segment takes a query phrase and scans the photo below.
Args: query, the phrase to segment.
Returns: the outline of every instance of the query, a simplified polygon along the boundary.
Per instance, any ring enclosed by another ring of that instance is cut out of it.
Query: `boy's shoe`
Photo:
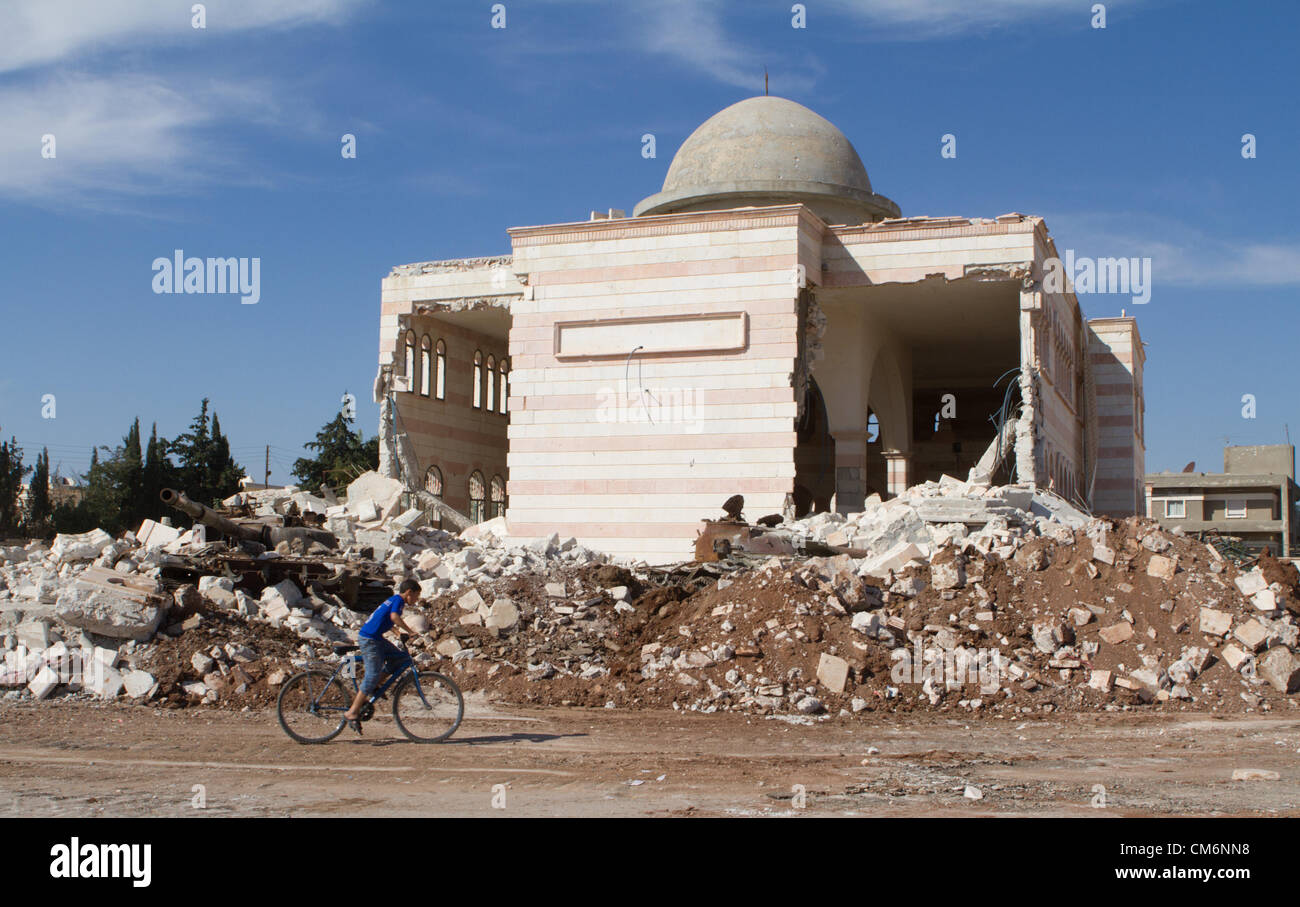
[[[360,737],[363,733],[361,723],[359,719],[347,719],[348,724],[356,733]]]

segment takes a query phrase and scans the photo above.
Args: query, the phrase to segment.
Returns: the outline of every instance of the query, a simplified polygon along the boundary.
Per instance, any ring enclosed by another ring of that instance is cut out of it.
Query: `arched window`
[[[441,500],[443,495],[443,477],[439,468],[431,465],[426,472],[424,482],[425,490],[436,498]],[[443,529],[442,515],[439,511],[436,515],[431,524],[434,528]]]
[[[431,364],[431,341],[429,335],[425,334],[421,339],[419,371],[420,375],[420,394],[427,397],[430,393],[431,376],[432,372]]]
[[[500,400],[499,411],[503,414],[507,413],[508,381],[507,375],[508,371],[507,359],[502,358],[499,365],[499,388]]]
[[[470,474],[469,483],[470,509],[469,517],[475,523],[483,522],[486,518],[486,489],[483,474],[476,470]]]
[[[441,499],[443,494],[443,477],[439,468],[435,466],[430,466],[426,472],[425,481],[425,490],[434,496]]]
[[[439,339],[436,345],[435,392],[436,398],[444,401],[446,394],[446,346],[444,341]]]
[[[481,351],[476,351],[474,356],[473,365],[473,389],[472,404],[474,408],[482,408],[482,369],[483,359]]]
[[[412,330],[406,333],[404,348],[404,374],[407,378],[407,390],[414,393],[417,389],[416,376],[416,333]]]
[[[504,516],[505,512],[506,492],[504,479],[499,475],[495,475],[492,480],[490,489],[491,493],[492,513],[492,517]]]
[[[495,357],[489,353],[486,362],[486,381],[485,408],[490,412],[495,410],[496,404],[496,364]]]

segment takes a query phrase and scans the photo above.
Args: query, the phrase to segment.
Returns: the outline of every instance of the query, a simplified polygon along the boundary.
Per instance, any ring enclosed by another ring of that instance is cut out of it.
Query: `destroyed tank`
[[[163,502],[189,516],[197,523],[201,523],[231,540],[256,542],[270,549],[283,542],[300,539],[306,542],[316,542],[334,550],[339,543],[333,533],[319,528],[273,526],[257,521],[237,522],[226,517],[211,508],[190,499],[182,492],[171,489],[163,489],[159,495]]]

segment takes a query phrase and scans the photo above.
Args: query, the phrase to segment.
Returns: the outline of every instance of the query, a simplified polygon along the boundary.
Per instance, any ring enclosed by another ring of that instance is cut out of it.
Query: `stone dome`
[[[855,224],[900,216],[897,204],[873,192],[865,167],[851,142],[832,123],[800,104],[780,97],[760,96],[740,101],[711,116],[685,140],[671,163],[661,191],[639,202],[633,215],[662,214],[802,202],[830,224]]]

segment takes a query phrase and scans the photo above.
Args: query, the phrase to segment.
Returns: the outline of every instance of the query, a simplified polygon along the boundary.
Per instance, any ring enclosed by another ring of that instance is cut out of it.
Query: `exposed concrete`
[[[1224,472],[1230,474],[1280,474],[1295,479],[1295,449],[1292,444],[1245,446],[1225,446],[1224,451]]]

